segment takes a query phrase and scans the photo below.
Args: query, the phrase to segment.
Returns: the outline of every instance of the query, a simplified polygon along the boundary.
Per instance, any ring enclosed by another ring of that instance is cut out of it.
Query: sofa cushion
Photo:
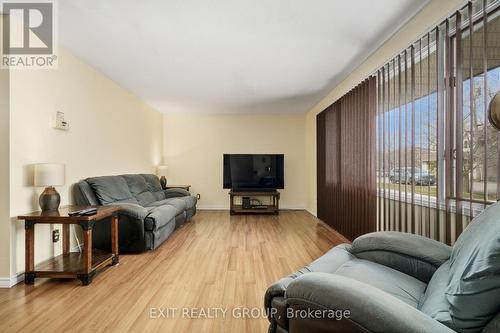
[[[196,206],[197,200],[197,198],[193,196],[185,196],[187,197],[182,197],[170,198],[154,202],[149,204],[149,206],[158,206],[166,204],[171,204],[177,207],[179,207],[179,209],[190,209]]]
[[[163,199],[164,200],[155,201],[149,204],[148,207],[156,207],[164,205],[165,205],[169,202],[167,200]]]
[[[190,196],[190,192],[182,188],[170,188],[165,190],[164,189],[164,194],[167,199],[169,198],[180,197]]]
[[[148,205],[150,207],[156,207],[165,205],[169,205],[174,207],[178,210],[177,211],[178,214],[186,210],[186,201],[181,198],[169,198],[171,199],[166,199],[158,201],[153,202]]]
[[[73,196],[75,201],[77,205],[99,205],[100,203],[93,190],[89,183],[86,181],[81,181],[74,185],[73,192]]]
[[[186,201],[181,198],[171,198],[169,199],[165,199],[165,204],[168,205],[174,206],[177,210],[178,213],[180,213],[186,210]]]
[[[142,174],[141,176],[144,178],[147,184],[149,192],[153,193],[157,201],[165,199],[165,195],[162,188],[159,180],[157,176],[153,174]]]
[[[189,195],[187,196],[175,198],[178,199],[179,199],[185,202],[186,208],[186,209],[190,209],[196,206],[197,200],[197,198],[193,196]]]
[[[304,268],[309,271],[314,272],[335,273],[345,262],[356,259],[356,257],[349,252],[351,245],[347,244],[342,244],[333,248]]]
[[[149,190],[149,188],[144,177],[140,175],[123,175],[122,177],[125,179],[129,187],[130,191],[139,203],[139,204],[143,206],[148,206],[152,202],[156,201],[156,197]]]
[[[97,177],[87,178],[86,180],[93,190],[96,196],[102,205],[107,205],[112,204],[118,202],[137,203],[136,199],[135,199],[130,191],[126,181],[123,177],[119,176],[104,176],[102,177]]]
[[[175,221],[167,224],[163,227],[152,231],[147,231],[145,234],[145,241],[147,248],[151,250],[156,249],[164,242],[168,239],[175,229]]]
[[[417,308],[420,299],[425,292],[426,284],[419,280],[403,273],[388,267],[362,259],[355,259],[345,262],[335,273],[335,274],[347,277],[367,284],[382,290],[408,304],[413,307]]]
[[[450,306],[450,312],[453,323],[457,330],[463,332],[479,332],[500,310],[500,203],[495,203],[486,209],[472,221],[459,237],[453,248],[450,260],[450,268],[449,281],[446,291],[446,296]]]
[[[351,251],[356,257],[387,266],[414,277],[425,283],[429,283],[433,275],[436,271],[444,262],[448,260],[451,254],[451,247],[442,243],[436,241],[422,236],[399,232],[389,231],[364,234],[353,241]]]
[[[423,298],[420,300],[419,309],[424,313],[428,315],[432,318],[444,324],[453,329],[454,329],[450,314],[450,305],[446,298],[445,291],[447,287],[449,279],[450,263],[448,261],[439,267],[432,277],[428,285]]]
[[[168,224],[173,222],[174,226],[176,222],[175,218],[179,213],[177,209],[173,206],[169,205],[164,205],[156,207],[151,209],[148,206],[146,209],[151,210],[144,220],[145,230],[149,231],[153,231],[162,228]]]

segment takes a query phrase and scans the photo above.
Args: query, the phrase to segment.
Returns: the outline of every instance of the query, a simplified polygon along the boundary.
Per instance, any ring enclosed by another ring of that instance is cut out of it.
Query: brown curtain
[[[375,168],[376,82],[375,77],[370,77],[317,116],[317,207],[318,217],[349,239],[353,239],[360,235],[376,230],[376,181]]]

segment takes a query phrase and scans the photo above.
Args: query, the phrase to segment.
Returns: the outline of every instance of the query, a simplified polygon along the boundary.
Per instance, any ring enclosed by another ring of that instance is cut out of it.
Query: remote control
[[[85,209],[77,211],[69,212],[68,215],[71,216],[82,216],[93,215],[97,213],[97,209],[95,208],[87,208],[89,209]]]
[[[85,212],[81,213],[82,216],[88,216],[97,214],[97,209],[93,209],[93,210],[90,209]]]

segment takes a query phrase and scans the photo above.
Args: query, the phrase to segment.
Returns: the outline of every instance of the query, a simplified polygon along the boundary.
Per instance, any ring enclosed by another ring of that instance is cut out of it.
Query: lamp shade
[[[61,186],[65,184],[65,164],[45,163],[39,164],[34,164],[34,186],[40,187],[51,186]]]
[[[157,167],[157,175],[160,177],[165,176],[165,177],[167,176],[168,166],[162,165],[158,166]]]

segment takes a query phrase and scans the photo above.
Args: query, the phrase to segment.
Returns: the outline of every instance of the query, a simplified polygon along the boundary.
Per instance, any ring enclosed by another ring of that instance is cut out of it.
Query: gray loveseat
[[[267,290],[265,297],[265,306],[268,311],[270,323],[269,333],[302,332],[399,332],[405,333],[422,332],[436,333],[441,332],[486,333],[500,332],[500,203],[496,203],[477,216],[461,235],[453,247],[417,235],[395,232],[378,232],[359,237],[350,244],[339,245],[306,267],[293,274],[278,281]]]
[[[120,220],[119,225],[119,244],[121,252],[140,252],[155,249],[161,245],[177,227],[190,220],[196,213],[197,198],[190,195],[188,191],[181,189],[173,189],[163,190],[157,177],[152,174],[137,174],[133,175],[108,176],[88,178],[75,184],[73,189],[74,199],[77,205],[120,205],[122,209],[119,213]],[[109,237],[110,230],[109,223],[97,223],[94,228],[93,243],[94,247],[106,249],[110,248]]]

